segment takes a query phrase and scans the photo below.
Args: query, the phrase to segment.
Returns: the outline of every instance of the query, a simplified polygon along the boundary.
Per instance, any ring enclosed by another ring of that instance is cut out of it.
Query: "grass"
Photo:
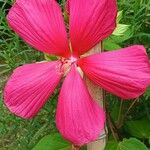
[[[118,5],[120,10],[123,10],[123,16],[122,23],[123,23],[131,25],[132,32],[133,34],[131,38],[127,41],[126,40],[125,45],[130,44],[142,44],[146,47],[149,52],[150,50],[150,42],[149,44],[150,36],[150,1],[148,0],[118,0]]]
[[[10,74],[14,68],[23,64],[28,63],[32,63],[38,61],[44,60],[43,54],[35,50],[22,41],[15,33],[11,31],[7,24],[6,19],[6,15],[13,1],[11,0],[1,0],[0,3],[0,63],[0,121],[0,150],[28,150],[32,149],[37,142],[45,135],[56,131],[55,124],[55,111],[57,100],[58,90],[55,93],[38,115],[38,116],[31,120],[25,120],[17,117],[10,113],[3,103],[3,98],[2,93],[4,85]],[[122,43],[122,46],[124,46],[136,43],[137,44],[144,44],[147,49],[148,53],[150,53],[150,36],[149,32],[150,20],[149,21],[150,15],[150,0],[118,0],[119,10],[123,10],[123,16],[122,23],[131,25],[132,30],[133,34],[131,38]],[[58,2],[64,7],[64,0]],[[111,97],[110,99],[116,100],[116,97]],[[148,111],[144,113],[149,113],[149,109]]]
[[[27,150],[32,149],[32,148],[43,136],[49,134],[47,133],[52,133],[55,131],[56,131],[54,119],[55,113],[56,99],[54,94],[50,101],[49,101],[39,114],[34,119],[30,120],[25,120],[15,116],[8,111],[3,104],[3,103],[1,100],[0,106],[1,110],[0,111],[1,114],[0,119],[0,150],[15,150]]]

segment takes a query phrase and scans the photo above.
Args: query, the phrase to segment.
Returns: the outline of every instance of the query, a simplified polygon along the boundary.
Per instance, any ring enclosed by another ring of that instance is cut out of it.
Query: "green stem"
[[[120,123],[122,119],[122,115],[123,105],[123,100],[121,98],[121,101],[119,111],[118,117],[116,125],[118,126]]]
[[[139,98],[136,99],[132,101],[134,102],[132,102],[124,116],[125,118],[131,110],[135,104],[139,99]]]
[[[106,99],[106,93],[107,92],[103,91],[103,95],[104,107],[106,112],[106,116],[108,124],[109,127],[115,140],[115,141],[119,141],[121,139],[115,124],[112,119],[109,111],[108,110],[108,105],[109,105]]]
[[[131,110],[134,106],[135,104],[139,99],[138,97],[137,99],[133,100],[133,101],[124,115],[122,115],[121,119],[118,125],[117,126],[118,129],[121,128],[125,120],[125,119]]]
[[[144,103],[146,113],[149,120],[150,120],[150,116],[149,109],[146,103]]]
[[[112,120],[111,115],[110,117],[110,113],[107,112],[107,119],[109,127],[116,142],[118,142],[120,139],[117,128],[116,127]]]

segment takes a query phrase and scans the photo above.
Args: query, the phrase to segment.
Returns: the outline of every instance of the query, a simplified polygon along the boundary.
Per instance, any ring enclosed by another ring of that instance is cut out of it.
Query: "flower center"
[[[77,60],[77,58],[73,56],[72,55],[69,59],[71,62],[72,63],[76,62]]]
[[[70,65],[74,63],[77,63],[75,62],[79,59],[76,57],[72,56],[68,58],[61,58],[62,63],[63,65],[66,64]]]
[[[66,76],[70,70],[71,69],[71,65],[76,63],[78,59],[79,58],[77,58],[73,56],[70,56],[72,57],[65,59],[67,58],[63,58],[61,59],[62,63],[62,69],[64,73],[64,76]]]

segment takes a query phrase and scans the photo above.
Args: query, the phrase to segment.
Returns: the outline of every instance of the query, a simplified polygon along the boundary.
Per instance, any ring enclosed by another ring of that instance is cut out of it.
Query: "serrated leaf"
[[[139,120],[135,121],[128,121],[126,122],[124,127],[127,132],[131,135],[138,138],[142,138],[149,139],[150,135],[150,121],[148,120]]]
[[[122,35],[129,29],[130,25],[121,24],[117,24],[117,26],[113,33],[113,35],[120,36]]]
[[[61,134],[56,133],[55,134],[49,135],[46,136],[42,138],[39,142],[32,150],[69,150],[71,148],[71,144],[64,140],[60,135]]]
[[[109,141],[106,146],[105,150],[148,150],[148,149],[142,142],[137,139],[133,138],[129,138],[131,139],[123,139],[123,141],[118,143],[114,141]]]

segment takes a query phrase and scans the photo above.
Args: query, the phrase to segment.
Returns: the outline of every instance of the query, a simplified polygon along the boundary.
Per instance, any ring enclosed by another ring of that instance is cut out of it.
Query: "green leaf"
[[[114,50],[122,48],[117,44],[110,38],[109,38],[105,40],[104,39],[103,45],[105,50]]]
[[[117,24],[117,26],[113,33],[113,35],[120,36],[122,35],[129,29],[130,25],[121,24]]]
[[[137,120],[135,121],[128,121],[124,124],[126,125],[124,126],[126,131],[131,135],[138,138],[142,138],[142,139],[144,138],[149,139],[150,135],[150,121],[148,120]]]
[[[119,36],[113,35],[112,34],[111,39],[113,39],[115,43],[121,43],[128,39],[132,37],[133,33],[132,34],[132,29],[130,28],[125,32],[124,33],[124,34]]]
[[[123,11],[119,11],[117,15],[117,23],[119,23],[121,21],[123,13]]]
[[[135,138],[131,138],[129,139],[125,139],[120,143],[119,144],[120,150],[148,150],[148,148],[146,147],[144,143],[143,143],[139,140]]]
[[[85,146],[80,149],[81,150],[87,150],[87,147]]]
[[[69,17],[67,12],[65,10],[64,15],[65,24],[66,22],[68,25],[69,21]]]
[[[39,142],[32,150],[69,150],[69,149],[71,146],[71,144],[64,140],[60,135],[61,134],[56,133],[55,134],[49,135],[46,136],[42,138]]]
[[[58,60],[58,58],[56,56],[47,54],[44,54],[44,58],[48,61],[51,61]]]
[[[117,150],[118,144],[116,141],[112,140],[113,141],[108,141],[106,146],[105,149],[106,150]]]
[[[116,122],[117,121],[119,112],[120,104],[118,101],[115,101],[113,104],[113,106],[111,110],[111,116],[114,122]],[[120,100],[120,102],[121,102],[121,101]]]
[[[150,86],[145,93],[146,96],[150,97]]]
[[[106,146],[105,150],[148,150],[148,149],[142,142],[137,139],[133,138],[129,138],[131,139],[123,139],[123,141],[118,143],[114,141],[109,141]]]

